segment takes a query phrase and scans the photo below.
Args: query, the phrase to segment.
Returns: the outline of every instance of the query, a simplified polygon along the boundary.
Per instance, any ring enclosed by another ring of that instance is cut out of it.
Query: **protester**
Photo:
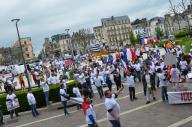
[[[10,102],[13,106],[13,108],[14,109],[10,110],[10,116],[12,120],[13,118],[13,113],[15,113],[16,117],[20,116],[18,113],[16,106],[15,108],[16,104],[15,102],[16,96],[13,92],[12,94],[12,91],[9,91],[6,97],[6,100]]]
[[[27,98],[28,102],[31,107],[31,109],[33,117],[35,117],[39,115],[39,113],[36,108],[36,100],[33,94],[31,89],[28,90]]]
[[[120,72],[115,71],[114,74],[114,79],[116,86],[116,87],[118,91],[121,86],[121,77],[119,73]]]
[[[88,97],[84,97],[84,100],[82,104],[83,111],[86,118],[85,117],[86,120],[87,125],[88,123],[88,127],[98,127],[96,120],[96,115],[91,104],[91,99]]]
[[[81,97],[81,94],[79,89],[76,83],[75,86],[74,86],[72,91],[74,92],[72,93],[76,95],[76,97]],[[76,106],[77,104],[77,110],[80,110],[81,108],[81,104],[77,103]]]
[[[45,101],[46,103],[47,108],[48,107],[50,103],[49,102],[49,87],[45,79],[43,78],[42,77],[40,85],[42,86],[44,94]]]
[[[175,86],[176,84],[177,86],[180,80],[180,72],[178,68],[177,69],[176,65],[172,65],[172,68],[170,74],[171,77],[170,80],[174,85]]]
[[[95,84],[94,84],[96,87],[100,97],[101,100],[104,94],[103,93],[103,88],[101,82],[101,76],[100,78],[98,73],[94,79]]]
[[[19,74],[19,82],[21,86],[22,91],[23,90],[25,90],[25,83],[23,77],[23,73]]]
[[[130,100],[132,101],[137,99],[135,95],[135,87],[134,76],[130,74],[132,73],[128,73],[127,75],[127,79],[128,89],[129,87]]]
[[[69,116],[69,114],[67,110],[67,99],[62,95],[67,95],[66,91],[64,90],[64,86],[65,85],[61,84],[60,89],[60,95],[61,101],[64,107],[63,106],[64,110],[64,114],[65,116]]]
[[[112,127],[121,127],[120,118],[120,106],[115,99],[116,98],[117,98],[120,93],[123,89],[124,88],[123,85],[122,86],[117,92],[113,94],[108,90],[105,91],[105,107],[107,111],[107,118],[110,122],[112,125]]]
[[[163,73],[161,69],[159,69],[158,72],[159,74],[158,75],[160,82],[161,94],[163,102],[168,102],[167,88],[166,78],[164,77],[166,77],[164,73]]]

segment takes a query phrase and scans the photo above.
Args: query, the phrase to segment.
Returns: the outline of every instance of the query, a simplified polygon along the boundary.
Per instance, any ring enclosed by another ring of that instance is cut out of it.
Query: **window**
[[[31,56],[28,54],[26,54],[26,57],[29,58]]]
[[[25,40],[24,42],[25,46],[27,43]]]
[[[28,51],[28,47],[27,48],[26,46],[25,51]]]

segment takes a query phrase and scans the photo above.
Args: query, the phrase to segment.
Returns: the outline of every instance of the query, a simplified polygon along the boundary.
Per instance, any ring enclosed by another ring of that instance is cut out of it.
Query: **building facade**
[[[97,40],[102,41],[102,39],[107,41],[111,45],[117,45],[115,46],[125,45],[129,43],[130,43],[129,36],[129,31],[130,33],[132,29],[130,20],[128,16],[123,16],[115,17],[113,16],[109,18],[105,18],[101,19],[102,26],[94,27],[93,29],[96,41]]]
[[[34,59],[34,54],[33,49],[32,42],[30,37],[24,37],[26,38],[22,38],[20,39],[23,53],[24,58],[26,62],[32,62]],[[17,54],[16,57],[17,55],[21,56],[18,54],[21,54],[20,43],[19,41],[16,41],[12,48],[13,48],[14,55]],[[23,61],[21,60],[20,59],[19,57],[19,60],[20,61]]]

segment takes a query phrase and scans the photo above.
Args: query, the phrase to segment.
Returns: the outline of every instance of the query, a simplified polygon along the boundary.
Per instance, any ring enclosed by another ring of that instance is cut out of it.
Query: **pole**
[[[23,50],[22,46],[19,32],[18,26],[17,22],[18,23],[20,19],[13,19],[10,21],[14,22],[12,21],[16,21],[16,28],[19,42],[21,52],[22,56],[23,63],[25,68],[25,73],[27,80],[29,89],[31,89],[31,85],[29,80],[28,73],[25,60],[23,52]]]

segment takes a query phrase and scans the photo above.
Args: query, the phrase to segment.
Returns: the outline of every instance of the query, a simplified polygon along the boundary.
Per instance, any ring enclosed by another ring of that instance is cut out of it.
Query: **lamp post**
[[[23,63],[25,68],[25,73],[27,80],[29,89],[31,89],[31,85],[29,79],[27,68],[25,61],[24,54],[23,55],[23,50],[20,37],[18,26],[18,21],[19,23],[20,19],[12,19],[11,21],[16,23],[16,28],[19,42],[21,52],[22,56]]]

